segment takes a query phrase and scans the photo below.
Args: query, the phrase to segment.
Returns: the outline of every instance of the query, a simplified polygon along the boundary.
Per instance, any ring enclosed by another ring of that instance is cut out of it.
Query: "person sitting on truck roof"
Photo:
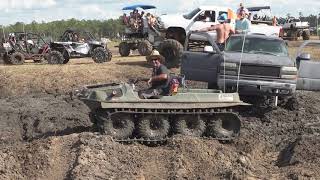
[[[122,21],[124,25],[129,26],[129,18],[126,14],[125,12],[122,17]]]
[[[153,50],[150,56],[146,57],[148,62],[153,64],[153,69],[152,76],[148,81],[148,85],[152,87],[145,90],[140,91],[139,94],[140,98],[145,99],[155,98],[155,97],[168,94],[169,80],[169,72],[168,68],[164,65],[162,64],[165,62],[165,58],[156,50]]]
[[[201,32],[213,31],[214,29],[217,33],[217,38],[216,43],[220,50],[223,51],[225,47],[225,43],[229,37],[230,35],[235,33],[235,31],[227,21],[228,21],[226,13],[222,13],[218,18],[218,22],[219,20],[220,24],[215,25],[205,28],[198,30]]]
[[[251,27],[251,23],[246,17],[245,11],[244,10],[240,10],[240,19],[236,20],[236,22],[235,29],[236,33],[246,33],[250,31]]]

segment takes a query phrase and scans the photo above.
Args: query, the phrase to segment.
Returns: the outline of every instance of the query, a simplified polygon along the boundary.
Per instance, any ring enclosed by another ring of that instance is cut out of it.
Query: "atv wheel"
[[[159,115],[159,116],[153,115],[155,116],[150,115],[148,116],[142,117],[138,124],[138,132],[140,137],[148,139],[160,139],[166,137],[169,131],[170,126],[169,124],[168,117]]]
[[[310,32],[308,29],[307,31],[303,31],[302,36],[304,41],[305,40],[309,40],[310,38]]]
[[[174,125],[175,131],[179,134],[190,136],[195,136],[197,137],[202,136],[202,135],[205,131],[206,127],[205,122],[199,117],[201,116],[194,116],[186,115],[184,116],[179,116],[175,122]]]
[[[209,119],[207,127],[207,135],[210,136],[217,138],[232,139],[232,137],[239,136],[240,132],[240,128],[241,124],[239,119],[236,115],[232,114],[223,114],[214,116],[213,117],[212,119]]]
[[[107,53],[107,62],[111,61],[112,57],[112,52],[108,49],[106,49]]]
[[[167,39],[160,44],[159,50],[160,54],[164,56],[165,58],[165,63],[168,68],[179,67],[182,56],[183,51],[183,47],[179,41],[172,39]]]
[[[92,58],[94,61],[94,62],[99,63],[103,63],[107,61],[108,59],[108,52],[106,51],[107,50],[101,47],[98,47],[94,49],[93,53]]]
[[[141,41],[138,45],[138,50],[140,55],[145,56],[149,56],[152,52],[153,48],[151,43],[149,41],[145,40],[143,41]]]
[[[111,116],[111,118],[107,118],[105,114],[101,113],[98,113],[97,118],[97,123],[101,125],[103,125],[103,132],[104,134],[112,136],[113,138],[120,139],[124,139],[129,138],[132,134],[135,127],[134,124],[133,119],[130,115],[124,114],[116,114]]]
[[[15,53],[11,54],[8,60],[10,63],[16,65],[23,64],[25,60],[25,58],[23,54],[18,52],[13,52]]]
[[[51,64],[63,64],[65,60],[61,52],[57,51],[53,51],[51,52],[50,53],[48,59],[48,63]]]
[[[125,42],[121,42],[119,45],[119,52],[122,57],[126,57],[129,56],[130,52],[130,48],[129,44]]]

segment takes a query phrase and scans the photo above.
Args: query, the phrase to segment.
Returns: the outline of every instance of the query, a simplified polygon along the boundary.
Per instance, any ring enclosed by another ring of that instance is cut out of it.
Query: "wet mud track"
[[[231,143],[224,144],[217,141],[188,137],[174,136],[165,144],[152,147],[137,143],[129,144],[124,144],[113,141],[110,137],[99,135],[93,131],[89,116],[89,110],[82,102],[67,95],[51,94],[42,94],[5,98],[0,99],[0,179],[248,179],[252,178],[269,179],[320,179],[320,93],[299,92],[297,96],[299,107],[294,110],[289,110],[280,107],[271,111],[266,111],[250,108],[241,111],[242,125],[241,135],[238,139]]]

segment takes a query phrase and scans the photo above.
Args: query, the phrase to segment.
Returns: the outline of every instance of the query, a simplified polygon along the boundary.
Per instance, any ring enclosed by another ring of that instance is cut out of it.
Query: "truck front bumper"
[[[225,86],[227,90],[231,88],[236,91],[237,85],[237,83],[239,88],[238,92],[243,95],[260,95],[281,96],[289,96],[296,92],[296,80],[271,79],[261,78],[256,78],[240,77],[238,82],[238,76],[220,75],[218,79],[218,85],[220,89],[224,89]]]

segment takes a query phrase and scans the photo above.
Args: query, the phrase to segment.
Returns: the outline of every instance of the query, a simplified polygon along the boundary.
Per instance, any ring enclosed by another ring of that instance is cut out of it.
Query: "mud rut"
[[[297,96],[299,107],[294,111],[278,108],[272,111],[259,110],[250,108],[244,110],[240,113],[242,117],[242,130],[240,138],[229,144],[223,144],[216,141],[176,136],[165,144],[161,146],[151,147],[140,144],[122,144],[115,142],[109,137],[96,134],[92,128],[88,117],[89,109],[79,101],[67,95],[50,94],[34,95],[19,97],[4,98],[0,99],[0,179],[105,179],[109,178],[134,179],[218,179],[222,178],[231,179],[263,178],[288,179],[320,179],[320,93],[299,92]]]

